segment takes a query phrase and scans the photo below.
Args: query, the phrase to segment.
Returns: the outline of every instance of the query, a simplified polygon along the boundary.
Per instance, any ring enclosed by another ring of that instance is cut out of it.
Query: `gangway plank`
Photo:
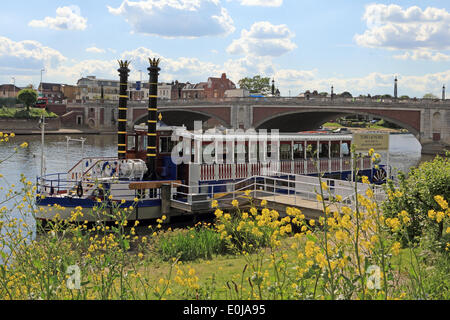
[[[324,215],[323,202],[317,200],[317,193],[320,189],[319,178],[300,175],[288,175],[277,173],[273,176],[254,176],[238,182],[226,184],[203,185],[191,187],[175,183],[168,187],[167,203],[170,203],[170,207],[192,214],[210,212],[214,212],[215,209],[211,208],[212,201],[217,201],[220,209],[224,212],[233,208],[232,201],[238,199],[240,209],[247,210],[251,203],[260,209],[262,200],[267,201],[267,208],[278,211],[281,217],[286,216],[286,209],[290,207],[300,209],[307,219],[317,219]],[[322,183],[327,183],[329,190],[326,195],[332,197],[339,195],[344,200],[340,203],[333,202],[325,197],[325,205],[329,207],[332,212],[342,212],[342,207],[346,206],[352,209],[355,204],[355,192],[352,182],[340,180],[322,178]],[[373,186],[375,199],[382,200],[386,197],[381,186]],[[369,186],[358,182],[358,193],[366,191]],[[229,191],[224,192],[224,188]],[[204,190],[202,194],[200,190]]]

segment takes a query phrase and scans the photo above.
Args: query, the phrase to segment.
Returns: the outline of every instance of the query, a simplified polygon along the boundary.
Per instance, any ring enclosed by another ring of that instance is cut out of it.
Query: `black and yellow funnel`
[[[118,159],[126,159],[126,145],[127,123],[127,107],[128,97],[127,93],[128,87],[128,78],[130,70],[129,68],[129,61],[118,60],[120,68],[118,70],[120,78],[119,106],[118,111]]]

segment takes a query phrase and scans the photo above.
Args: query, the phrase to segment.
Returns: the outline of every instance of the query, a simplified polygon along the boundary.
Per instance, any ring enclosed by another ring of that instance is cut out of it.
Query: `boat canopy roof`
[[[157,130],[160,131],[172,131],[176,137],[188,138],[192,140],[212,141],[222,137],[224,141],[256,141],[263,136],[255,130],[249,130],[245,131],[241,130],[233,130],[222,128],[209,129],[202,133],[197,133],[189,130],[184,126],[173,126],[159,125],[158,123]],[[276,137],[281,141],[352,141],[353,136],[350,134],[323,132],[287,133],[278,133],[277,135],[273,134],[268,129],[266,137],[269,140]],[[148,126],[143,126],[135,125],[135,131],[146,131]]]
[[[174,134],[180,137],[188,138],[194,140],[210,141],[215,140],[219,137],[223,137],[223,141],[258,141],[258,139],[261,139],[261,135],[248,133],[212,133],[206,132],[202,134],[195,133],[188,131],[179,131]],[[278,139],[281,141],[352,141],[352,135],[346,134],[322,134],[284,133],[280,133],[277,135],[271,135],[270,131],[266,136],[269,142],[273,138]]]

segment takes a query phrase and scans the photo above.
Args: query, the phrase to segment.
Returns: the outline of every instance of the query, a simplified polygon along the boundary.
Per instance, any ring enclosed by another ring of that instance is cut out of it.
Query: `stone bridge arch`
[[[383,119],[404,128],[417,137],[420,135],[420,111],[418,117],[418,118],[413,121],[401,121],[399,118],[403,117],[399,111],[397,116],[394,112],[387,113],[379,112],[374,112],[367,110],[351,110],[343,108],[324,109],[320,109],[310,110],[291,110],[275,113],[259,119],[255,119],[254,126],[255,129],[278,129],[282,132],[290,132],[307,131],[316,129],[328,121],[337,119],[337,118],[350,115],[358,115],[371,116]]]
[[[182,108],[184,109],[170,108],[160,108],[157,112],[162,114],[163,120],[162,120],[165,124],[175,126],[180,126],[185,125],[188,130],[194,130],[194,121],[200,121],[205,122],[211,119],[215,120],[216,123],[225,127],[229,128],[230,126],[229,122],[216,114],[202,110],[190,109]],[[136,125],[144,123],[147,123],[148,118],[148,114],[145,113],[132,122]]]

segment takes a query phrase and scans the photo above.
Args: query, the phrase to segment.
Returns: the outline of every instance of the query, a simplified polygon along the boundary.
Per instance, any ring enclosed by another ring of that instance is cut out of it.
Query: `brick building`
[[[228,90],[236,89],[236,86],[231,80],[227,79],[227,77],[225,73],[223,73],[221,77],[222,78],[216,78],[212,77],[208,78],[208,80],[207,84],[204,89],[205,98],[211,99],[212,98],[220,99],[225,97],[225,92]]]
[[[0,98],[12,98],[17,97],[18,93],[22,89],[18,87],[11,84],[2,84],[4,85],[0,85]]]
[[[192,84],[188,82],[187,82],[181,91],[183,100],[184,99],[203,99],[206,97],[205,92],[205,88],[208,84],[206,82],[202,82],[197,84]]]
[[[48,102],[51,103],[63,103],[64,97],[61,84],[51,83],[40,83],[38,90],[42,95],[43,97],[48,98]]]

